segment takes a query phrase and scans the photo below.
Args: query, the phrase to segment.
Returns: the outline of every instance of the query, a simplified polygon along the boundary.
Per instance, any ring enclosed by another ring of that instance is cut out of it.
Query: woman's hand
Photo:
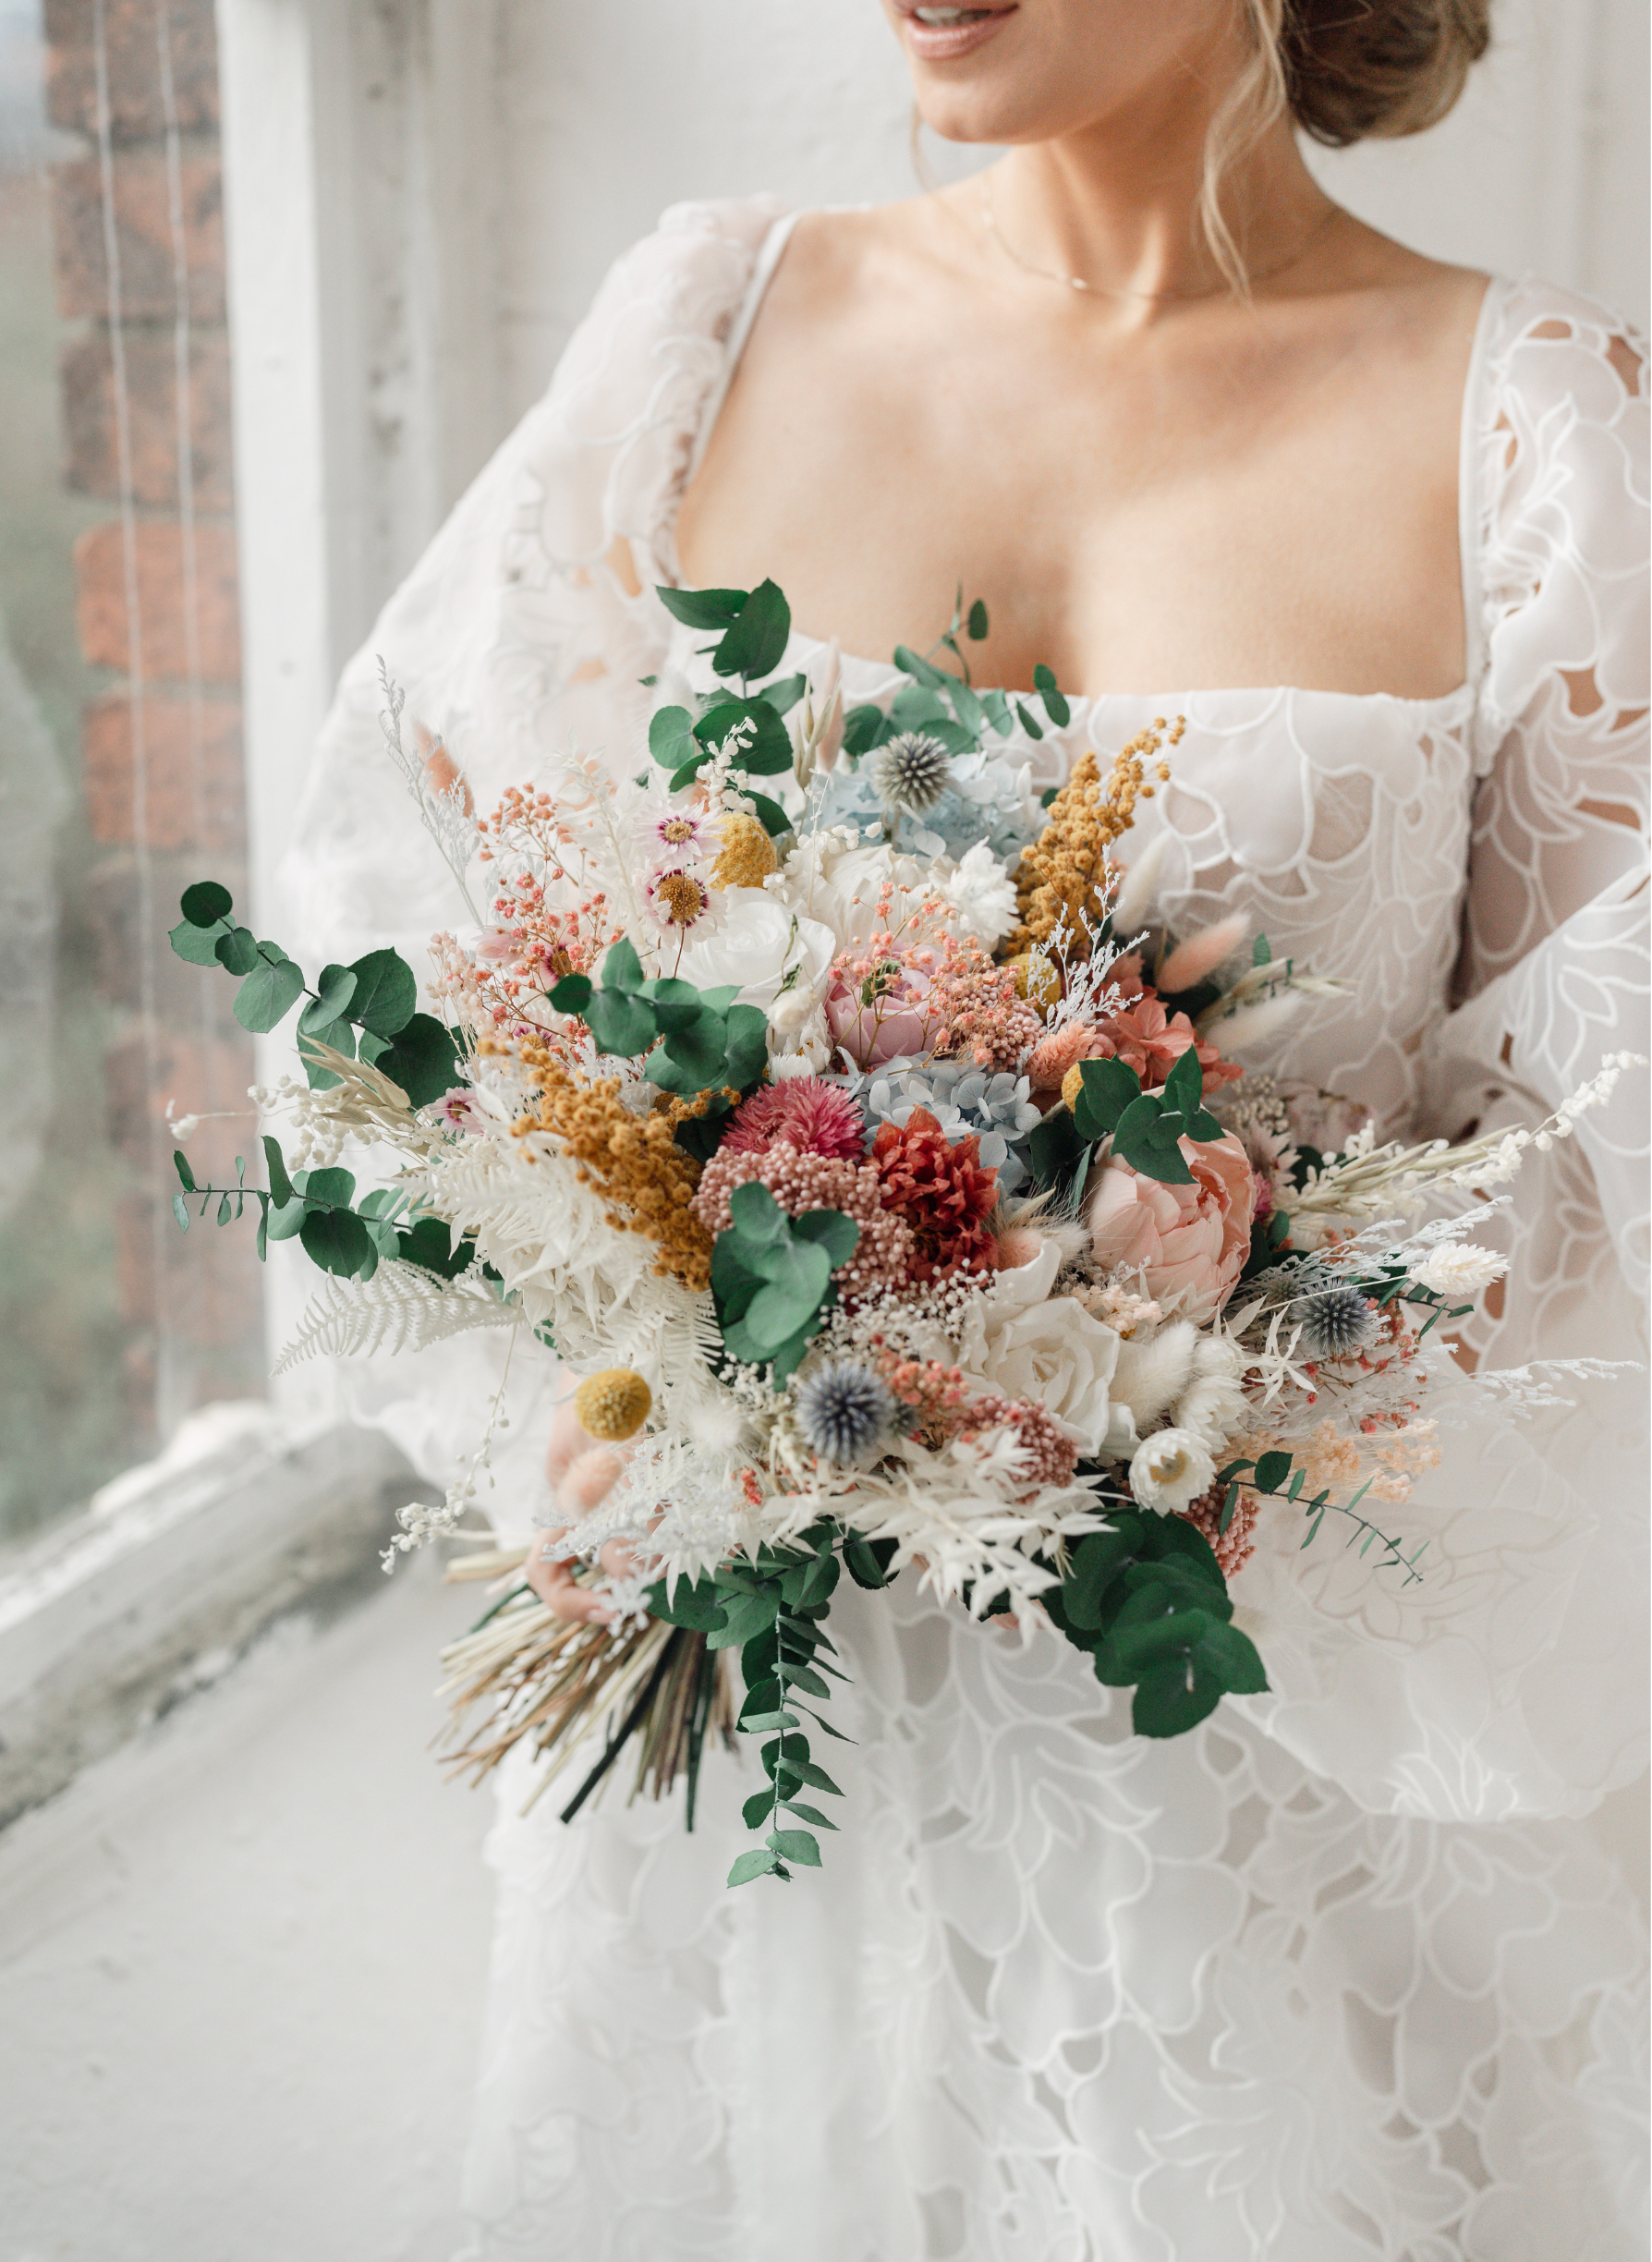
[[[558,1618],[573,1624],[610,1624],[613,1613],[601,1594],[577,1584],[573,1572],[578,1556],[564,1552],[561,1544],[579,1516],[589,1513],[601,1502],[624,1471],[626,1456],[615,1447],[594,1442],[578,1422],[571,1398],[556,1408],[544,1468],[560,1507],[570,1513],[570,1522],[537,1535],[523,1572],[529,1587]],[[634,1551],[625,1541],[610,1541],[598,1556],[602,1568],[614,1576],[624,1576],[634,1567]]]

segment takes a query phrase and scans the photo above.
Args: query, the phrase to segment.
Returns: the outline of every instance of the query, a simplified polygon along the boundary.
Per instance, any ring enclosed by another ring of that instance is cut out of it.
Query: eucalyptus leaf
[[[387,1050],[379,1055],[375,1066],[404,1091],[415,1109],[431,1104],[454,1086],[457,1074],[457,1051],[453,1037],[444,1025],[429,1015],[415,1014],[401,1028]]]
[[[732,623],[747,602],[747,590],[712,588],[690,590],[656,584],[656,593],[667,611],[686,626],[699,631],[723,630]]]
[[[759,677],[771,674],[783,658],[791,632],[791,613],[786,599],[772,579],[767,578],[753,590],[723,637],[711,661],[714,671],[723,676]]]
[[[672,705],[658,710],[649,724],[649,743],[654,760],[668,770],[677,771],[686,763],[702,759],[702,751],[693,736],[693,719],[688,711],[680,705]]]
[[[749,723],[753,727],[738,757],[738,766],[751,775],[779,775],[792,771],[793,750],[790,731],[771,704],[760,697],[723,699],[708,708],[694,725],[693,736],[700,746],[709,749],[719,747],[741,723]]]
[[[186,920],[168,930],[168,940],[174,954],[188,963],[204,967],[217,966],[216,948],[217,936],[212,930],[200,928]]]
[[[228,917],[233,909],[233,900],[229,892],[216,882],[207,881],[192,884],[184,891],[179,906],[187,923],[199,929],[211,929]]]
[[[1115,1058],[1105,1060],[1087,1060],[1080,1064],[1081,1091],[1073,1112],[1078,1137],[1089,1143],[1110,1136],[1126,1109],[1142,1096],[1139,1076],[1123,1060]]]
[[[240,1025],[256,1033],[267,1033],[277,1026],[305,989],[301,968],[289,958],[278,957],[273,963],[261,962],[240,983],[232,1008]]]
[[[356,981],[348,1010],[350,1020],[379,1037],[395,1038],[413,1016],[417,1003],[417,983],[412,969],[394,949],[383,948],[365,955],[348,967]]]
[[[213,955],[219,965],[233,975],[244,977],[251,973],[261,963],[257,942],[250,930],[245,927],[237,927],[217,937],[213,946]]]
[[[332,1026],[342,1021],[355,993],[358,979],[352,968],[331,964],[323,968],[316,982],[316,995],[305,1006],[297,1024],[299,1035],[315,1035],[336,1049],[353,1052],[353,1039],[340,1048],[331,1032]]]
[[[905,645],[896,645],[893,655],[894,665],[919,684],[931,688],[937,688],[947,684],[950,680],[946,672],[935,666]]]
[[[370,1278],[377,1264],[377,1253],[364,1222],[348,1210],[307,1210],[298,1234],[306,1252],[319,1267],[337,1276]]]

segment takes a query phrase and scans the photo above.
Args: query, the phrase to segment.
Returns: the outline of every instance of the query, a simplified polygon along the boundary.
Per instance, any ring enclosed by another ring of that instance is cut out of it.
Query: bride
[[[788,213],[769,200],[678,207],[615,267],[549,391],[462,502],[344,680],[292,878],[308,947],[337,958],[447,922],[439,875],[377,749],[378,654],[487,799],[568,741],[633,762],[650,699],[700,665],[653,588],[780,581],[802,623],[784,666],[820,666],[834,635],[851,698],[887,695],[894,644],[929,645],[963,581],[990,610],[979,675],[1021,689],[1044,661],[1072,695],[1071,723],[1035,749],[1052,785],[1087,747],[1109,755],[1157,713],[1187,717],[1172,780],[1138,828],[1165,837],[1162,906],[1181,928],[1242,906],[1280,951],[1358,984],[1293,1059],[1422,1134],[1539,1118],[1627,1042],[1644,993],[1645,396],[1640,356],[1608,312],[1563,290],[1444,267],[1379,236],[1326,200],[1296,143],[1414,131],[1445,114],[1487,38],[1482,0],[989,0],[966,9],[883,0],[931,128],[1008,154],[965,184],[891,208]],[[1030,2262],[1601,2262],[1639,2254],[1637,1928],[1627,1895],[1578,1819],[1644,1764],[1635,1636],[1645,1499],[1629,1383],[1566,1377],[1569,1408],[1442,1429],[1442,1457],[1408,1509],[1435,1569],[1409,1593],[1282,1534],[1234,1580],[1274,1682],[1171,1745],[1145,1743],[1071,1648],[974,1624],[915,1592],[832,1620],[853,1672],[843,1780],[853,1818],[824,1871],[790,1889],[724,1890],[745,1784],[734,1762],[708,1763],[694,1836],[673,1806],[599,1806],[567,1830],[512,1775],[491,1843],[500,1909],[468,2198],[477,2256]],[[1514,1266],[1465,1328],[1464,1362],[1640,1356],[1646,1230],[1636,1087],[1629,1079],[1573,1139],[1534,1160],[1498,1222]],[[475,1435],[487,1352],[448,1345],[391,1380],[397,1435],[443,1478]],[[554,1522],[537,1474],[553,1387],[548,1364],[516,1393],[498,1516]],[[565,1570],[544,1562],[535,1580],[572,1609]]]

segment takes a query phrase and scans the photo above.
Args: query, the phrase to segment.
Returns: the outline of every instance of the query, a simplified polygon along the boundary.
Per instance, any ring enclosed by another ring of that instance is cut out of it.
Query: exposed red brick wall
[[[107,851],[88,889],[100,941],[104,993],[117,1019],[104,1070],[112,1137],[131,1175],[117,1224],[134,1428],[152,1434],[157,1377],[169,1361],[174,1405],[259,1389],[263,1369],[260,1293],[249,1233],[196,1225],[186,1241],[167,1216],[175,1181],[156,1172],[157,1130],[170,1100],[179,1114],[246,1110],[252,1047],[229,1013],[232,987],[172,959],[164,938],[183,885],[211,873],[244,894],[245,816],[217,66],[213,0],[106,0],[103,12],[107,147],[103,146],[93,0],[45,0],[50,118],[80,142],[55,170],[54,210],[60,311],[69,325],[61,371],[67,483],[111,509],[76,545],[79,636],[85,659],[106,675],[83,722],[84,784],[93,833]],[[255,1125],[247,1118],[203,1125],[189,1145],[198,1176],[225,1172],[254,1144]],[[107,239],[112,217],[118,277],[113,293]]]

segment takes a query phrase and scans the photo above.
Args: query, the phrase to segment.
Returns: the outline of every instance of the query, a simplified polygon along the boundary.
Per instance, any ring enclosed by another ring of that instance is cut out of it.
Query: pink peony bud
[[[909,1001],[921,1004],[926,983],[909,975],[901,984],[901,994],[887,993],[869,1007],[860,1007],[855,991],[842,981],[835,983],[826,1001],[826,1016],[833,1040],[858,1067],[870,1070],[898,1057],[919,1057],[929,1049],[929,1018]]]

